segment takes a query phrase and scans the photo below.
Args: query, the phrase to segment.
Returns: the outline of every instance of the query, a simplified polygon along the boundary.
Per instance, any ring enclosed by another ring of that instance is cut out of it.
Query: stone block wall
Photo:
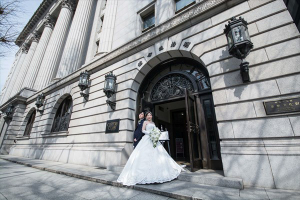
[[[81,97],[77,81],[69,82],[71,76],[67,77],[65,82],[58,87],[53,85],[45,89],[46,95],[45,111],[42,115],[38,113],[29,139],[19,140],[13,147],[9,154],[94,166],[124,165],[132,150],[133,132],[136,118],[137,100],[137,92],[142,81],[151,70],[158,64],[170,58],[187,57],[197,60],[205,66],[209,73],[216,114],[221,145],[222,162],[225,176],[242,178],[245,186],[251,186],[287,189],[300,189],[299,180],[299,148],[300,122],[299,113],[275,115],[266,115],[262,102],[295,97],[299,97],[300,75],[299,63],[300,59],[300,45],[299,33],[293,21],[282,0],[247,0],[233,7],[227,2],[217,9],[204,14],[209,17],[198,16],[189,20],[179,28],[174,26],[169,35],[162,35],[153,39],[146,44],[142,44],[127,54],[126,58],[119,57],[100,65],[96,60],[86,64],[82,70],[88,69],[91,74],[88,102]],[[234,16],[241,16],[248,20],[250,33],[254,48],[246,59],[250,64],[250,74],[251,82],[246,84],[242,83],[239,68],[240,61],[229,55],[223,30],[228,20]],[[73,110],[69,127],[68,133],[54,134],[50,133],[56,109],[66,94],[71,94],[73,101]],[[105,75],[111,71],[117,76],[116,110],[112,111],[106,103],[106,98],[103,90]],[[8,129],[16,135],[25,129],[24,125],[28,115],[34,106],[35,101],[34,96],[28,99],[26,108],[15,117]],[[106,119],[120,119],[120,133],[105,134]],[[117,36],[115,31],[116,42],[122,42],[117,40]],[[117,17],[116,24],[120,23]],[[186,27],[183,31],[182,26]]]

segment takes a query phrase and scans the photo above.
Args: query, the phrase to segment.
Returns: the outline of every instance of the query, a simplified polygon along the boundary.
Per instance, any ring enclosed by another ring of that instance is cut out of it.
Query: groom
[[[142,129],[143,123],[145,119],[144,118],[144,112],[141,112],[139,115],[139,119],[138,124],[134,132],[134,143],[133,145],[135,149],[137,145],[144,135],[144,133],[142,133]]]

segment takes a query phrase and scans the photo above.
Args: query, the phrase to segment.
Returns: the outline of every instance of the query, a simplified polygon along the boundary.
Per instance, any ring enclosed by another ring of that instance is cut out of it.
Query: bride
[[[143,124],[142,131],[145,134],[130,156],[126,164],[117,181],[125,185],[145,184],[156,183],[161,183],[165,182],[170,181],[178,177],[181,171],[185,170],[175,162],[170,156],[164,148],[162,144],[158,141],[156,148],[153,147],[153,143],[150,139],[149,132],[156,126],[152,121],[152,113],[148,111],[145,115],[146,119]]]

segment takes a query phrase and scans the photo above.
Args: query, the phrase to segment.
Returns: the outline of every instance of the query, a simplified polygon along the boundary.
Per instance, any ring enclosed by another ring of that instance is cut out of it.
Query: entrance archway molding
[[[196,61],[197,62],[203,66],[203,70],[205,70],[209,77],[209,72],[206,67],[206,63],[202,60],[200,56],[197,55],[192,52],[184,50],[176,50],[166,51],[153,56],[152,52],[155,52],[153,45],[146,50],[143,51],[145,52],[149,51],[148,55],[151,54],[151,58],[150,59],[147,55],[141,58],[137,61],[138,65],[138,67],[137,65],[138,70],[134,77],[133,75],[133,79],[134,81],[132,83],[131,88],[137,88],[138,91],[140,87],[140,84],[144,77],[146,77],[149,72],[155,67],[161,63],[168,60],[177,58],[177,59],[184,58],[189,58]],[[137,87],[135,83],[139,83]]]

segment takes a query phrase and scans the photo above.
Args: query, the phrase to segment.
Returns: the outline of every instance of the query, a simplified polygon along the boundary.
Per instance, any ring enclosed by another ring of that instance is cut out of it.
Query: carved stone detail
[[[21,51],[27,54],[29,49],[29,45],[27,43],[23,43],[21,47]]]
[[[191,43],[192,42],[185,42],[183,46],[186,48],[188,48]]]
[[[148,53],[147,57],[151,57],[152,56],[152,52]]]
[[[143,63],[141,60],[138,64],[139,68]]]
[[[61,3],[62,7],[67,8],[73,11],[74,9],[75,11],[76,3],[73,1],[75,0],[62,0],[62,5]]]
[[[176,42],[172,42],[171,45],[171,47],[175,47],[176,46]]]
[[[37,42],[39,42],[39,40],[41,36],[37,31],[34,31],[32,34],[32,41]]]
[[[55,21],[53,17],[49,14],[47,14],[44,20],[45,20],[44,23],[44,25],[53,29],[55,24]]]
[[[162,51],[164,49],[163,46],[160,46],[159,51]]]

